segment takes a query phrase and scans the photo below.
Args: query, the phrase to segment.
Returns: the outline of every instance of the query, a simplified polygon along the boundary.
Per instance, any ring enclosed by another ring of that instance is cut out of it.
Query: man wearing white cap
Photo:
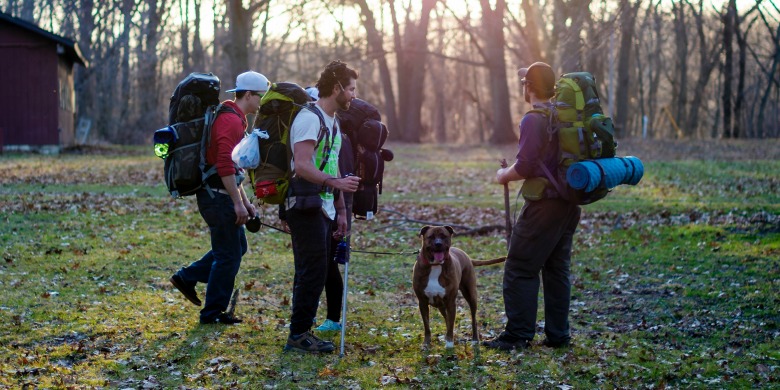
[[[569,345],[570,333],[568,317],[571,288],[569,277],[573,236],[580,218],[580,207],[563,199],[552,186],[544,185],[546,181],[544,171],[556,172],[558,168],[558,135],[550,137],[548,131],[551,106],[550,99],[554,96],[556,79],[552,69],[548,64],[537,62],[518,71],[522,83],[525,100],[533,106],[532,110],[525,114],[520,124],[520,135],[516,160],[510,167],[498,169],[495,180],[500,184],[526,179],[521,191],[526,201],[513,228],[505,266],[503,282],[503,296],[507,321],[504,331],[496,338],[482,342],[486,347],[504,350],[521,349],[529,347],[535,334],[538,296],[541,271],[544,290],[544,330],[546,337],[542,344],[549,347],[564,347]]]
[[[243,225],[256,212],[240,184],[243,179],[243,171],[234,164],[231,157],[232,151],[243,137],[247,123],[246,114],[257,112],[262,95],[271,87],[269,81],[260,73],[249,71],[238,75],[235,88],[225,92],[235,92],[235,99],[222,102],[222,108],[212,126],[210,143],[206,150],[206,166],[216,166],[217,175],[213,175],[207,180],[212,192],[202,188],[196,195],[200,214],[209,226],[211,241],[211,249],[202,258],[183,268],[171,277],[171,282],[189,301],[198,306],[202,305],[194,287],[198,282],[207,284],[205,304],[200,313],[200,324],[235,324],[243,321],[225,312],[229,303],[243,254],[247,251],[247,242]]]

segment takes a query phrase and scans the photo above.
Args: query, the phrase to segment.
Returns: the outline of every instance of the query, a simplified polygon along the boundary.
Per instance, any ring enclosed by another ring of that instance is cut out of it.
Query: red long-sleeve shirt
[[[210,144],[207,149],[206,158],[208,164],[216,166],[219,177],[234,175],[237,173],[237,169],[231,157],[231,154],[234,148],[244,136],[244,132],[247,124],[245,115],[235,102],[229,100],[223,102],[223,105],[234,110],[236,114],[229,112],[224,112],[218,115],[212,127]]]

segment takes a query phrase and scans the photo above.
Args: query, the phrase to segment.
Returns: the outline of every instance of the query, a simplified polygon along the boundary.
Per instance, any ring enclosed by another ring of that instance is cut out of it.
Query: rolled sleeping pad
[[[617,157],[583,161],[571,165],[567,171],[567,180],[570,186],[573,188],[587,192],[592,192],[603,183],[606,188],[612,188],[622,184],[634,185],[638,184],[642,177],[644,172],[644,168],[642,162],[637,157],[631,156],[625,157]]]

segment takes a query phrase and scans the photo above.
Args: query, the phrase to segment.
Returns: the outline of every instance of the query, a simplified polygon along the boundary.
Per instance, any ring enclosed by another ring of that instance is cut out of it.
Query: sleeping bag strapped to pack
[[[290,128],[297,114],[311,102],[311,98],[302,87],[292,82],[274,83],[261,99],[261,104],[253,128],[267,131],[269,137],[265,139],[259,138],[260,162],[258,166],[252,173],[252,180],[257,198],[266,204],[281,204],[287,196],[291,176],[290,163],[292,156],[292,150],[289,144],[290,138]],[[327,129],[321,116],[320,118],[321,128],[318,137],[316,148],[327,134]],[[315,113],[319,115],[318,109],[310,107]]]
[[[352,147],[354,172],[346,172],[342,170],[342,174],[353,173],[361,178],[358,190],[354,193],[352,211],[355,217],[359,219],[370,219],[378,212],[378,196],[382,191],[382,184],[385,161],[391,161],[393,156],[392,151],[382,148],[388,136],[388,130],[382,122],[379,112],[372,104],[357,98],[352,100],[350,107],[347,111],[340,111],[338,115],[342,131],[347,137]]]
[[[178,84],[170,99],[168,126],[154,132],[154,149],[157,156],[164,159],[164,180],[171,196],[177,198],[195,194],[199,188],[204,188],[206,179],[216,172],[216,168],[206,166],[206,149],[210,141],[211,126],[222,107],[219,103],[220,82],[218,77],[210,73],[191,73]]]

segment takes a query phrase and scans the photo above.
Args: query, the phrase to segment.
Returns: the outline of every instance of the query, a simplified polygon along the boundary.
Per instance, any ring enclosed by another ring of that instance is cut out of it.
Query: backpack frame
[[[542,113],[548,120],[547,133],[549,138],[541,155],[546,156],[548,147],[554,135],[558,137],[557,168],[554,174],[544,164],[542,160],[538,160],[538,164],[544,173],[545,177],[564,200],[582,205],[590,204],[606,197],[610,191],[603,183],[590,192],[574,189],[568,183],[566,176],[568,168],[574,163],[610,157],[614,157],[617,144],[614,139],[614,127],[611,119],[603,114],[593,76],[586,72],[576,72],[563,75],[556,83],[556,94],[550,109],[534,109],[528,112]]]
[[[257,168],[250,171],[250,178],[255,190],[255,196],[264,204],[281,204],[290,194],[290,182],[292,178],[292,172],[290,164],[292,157],[292,147],[290,143],[291,130],[295,119],[302,109],[307,109],[315,114],[319,119],[320,127],[315,145],[315,152],[324,139],[326,143],[322,161],[318,169],[322,171],[328,163],[332,146],[337,130],[337,120],[335,122],[330,136],[322,114],[319,109],[313,106],[315,102],[308,102],[304,104],[295,103],[289,96],[283,95],[290,98],[291,106],[297,108],[292,114],[287,125],[278,122],[277,126],[282,133],[278,135],[279,139],[266,140],[260,139],[261,161]],[[258,116],[255,123],[259,124],[272,115],[264,117]],[[272,148],[277,149],[275,153],[272,153]],[[277,122],[281,121],[281,118],[276,118]],[[282,157],[284,161],[276,161]],[[279,149],[284,148],[284,153]],[[280,115],[278,112],[273,115]]]
[[[208,189],[210,196],[214,196],[210,186],[207,181],[210,177],[216,174],[216,166],[207,164],[206,159],[207,150],[211,143],[211,131],[214,123],[219,114],[229,112],[238,115],[232,108],[227,107],[220,103],[216,106],[209,106],[206,110],[204,117],[184,122],[178,122],[154,133],[165,131],[172,133],[172,140],[169,144],[169,150],[164,159],[164,178],[166,186],[170,194],[174,199],[193,195],[202,188]]]

